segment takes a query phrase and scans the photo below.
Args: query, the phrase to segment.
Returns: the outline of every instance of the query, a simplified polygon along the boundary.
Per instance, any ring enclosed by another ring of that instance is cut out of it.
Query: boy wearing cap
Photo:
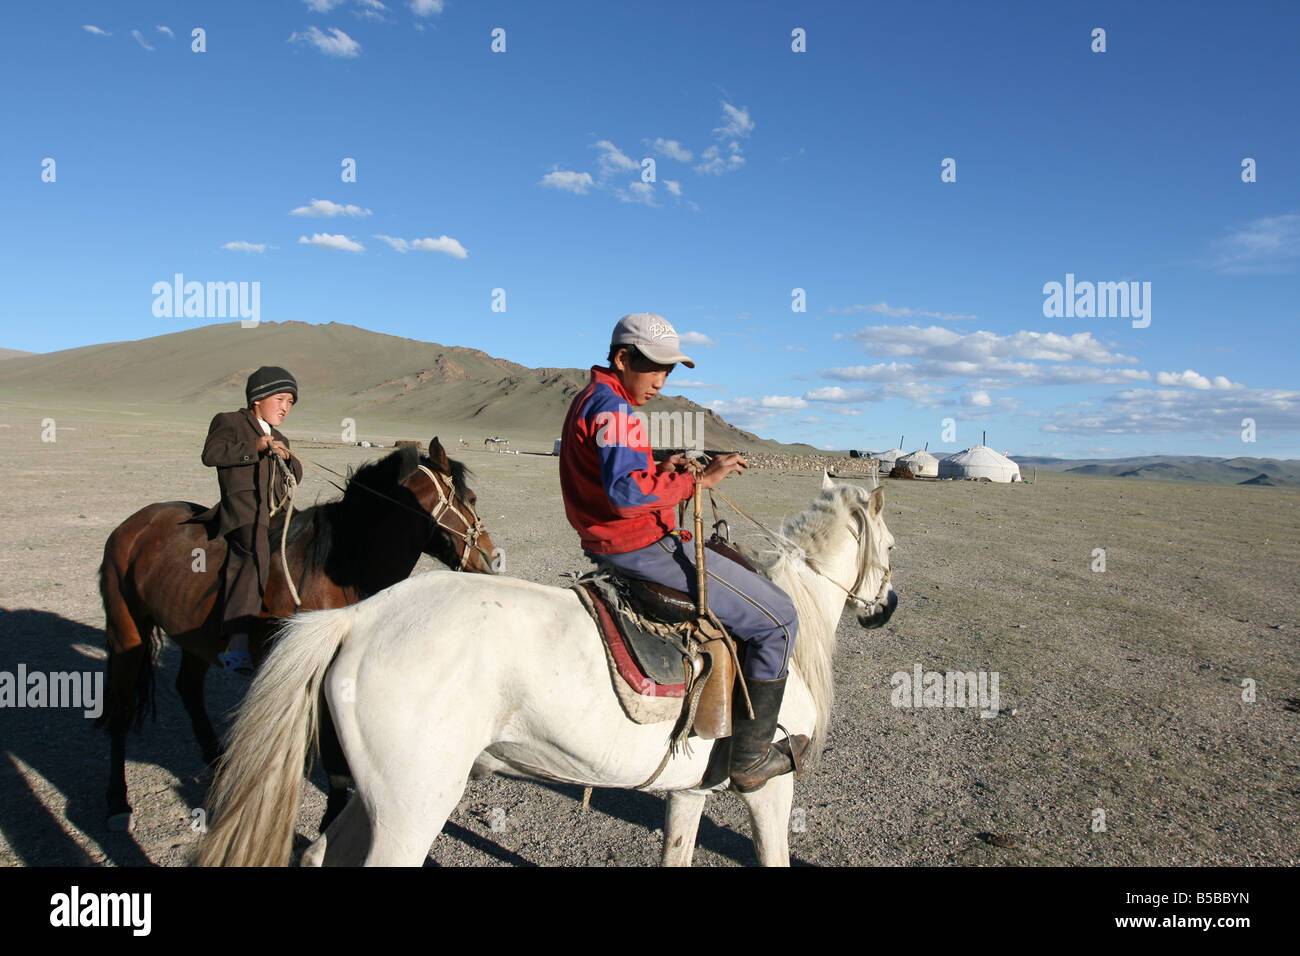
[[[684,548],[676,526],[675,507],[693,496],[697,479],[683,468],[684,455],[676,455],[656,465],[644,428],[632,418],[632,407],[644,405],[659,393],[676,362],[694,369],[694,362],[681,352],[677,332],[663,317],[649,312],[624,316],[614,328],[606,367],[592,366],[590,383],[574,398],[566,417],[560,445],[560,480],[568,520],[579,534],[585,554],[627,576],[663,584],[695,596],[697,580],[693,548]],[[777,745],[773,740],[797,630],[797,617],[791,599],[771,581],[714,552],[707,562],[710,608],[746,650],[743,676],[755,714],[751,720],[739,705],[733,719],[730,777],[735,788],[748,793],[771,778],[794,770],[790,746],[802,754],[809,739],[799,734]],[[739,453],[715,456],[698,480],[704,489],[715,487],[729,474],[743,472],[746,462]]]
[[[248,636],[258,617],[270,567],[270,507],[288,491],[274,459],[285,460],[298,481],[303,477],[301,463],[290,453],[288,440],[276,427],[284,421],[299,395],[296,380],[283,367],[263,366],[249,376],[246,386],[247,408],[215,415],[211,423],[202,454],[203,464],[217,468],[221,502],[197,519],[207,521],[219,517],[218,532],[226,538],[227,556],[224,568],[223,635],[228,641],[227,650],[218,656],[224,668],[240,676],[252,675]]]

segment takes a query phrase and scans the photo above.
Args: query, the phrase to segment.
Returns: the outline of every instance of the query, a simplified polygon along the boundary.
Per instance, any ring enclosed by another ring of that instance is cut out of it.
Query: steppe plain
[[[1041,472],[1033,485],[884,481],[900,609],[885,629],[867,633],[846,613],[839,627],[834,721],[821,764],[796,784],[792,862],[817,865],[1121,865],[1294,864],[1300,857],[1300,616],[1294,604],[1300,555],[1300,492],[1283,488],[1198,485]],[[157,499],[215,500],[216,478],[197,458],[210,412],[125,410],[82,400],[64,405],[15,401],[0,405],[0,671],[100,669],[105,635],[95,574],[107,534],[134,510]],[[137,821],[134,834],[107,833],[102,822],[108,739],[76,710],[0,710],[4,806],[0,813],[0,862],[9,865],[184,865],[198,842],[191,811],[202,803],[208,775],[173,685],[180,652],[168,644],[158,672],[158,720],[129,740],[128,778]],[[584,812],[578,788],[497,777],[472,782],[429,855],[439,865],[649,865],[657,861],[664,802],[655,794],[598,790]],[[439,435],[471,467],[484,521],[508,557],[508,574],[561,587],[587,566],[561,508],[555,459],[541,454],[491,454],[463,426],[432,423],[420,428],[394,424],[366,435],[383,441]],[[997,671],[1003,713],[983,720],[974,709],[892,707],[890,675],[919,665],[925,670]],[[819,493],[820,472],[754,469],[723,486],[736,502],[769,524],[799,512]],[[742,804],[725,793],[710,799],[700,831],[697,866],[755,863]],[[292,417],[285,428],[301,455],[339,471],[386,452],[342,446],[326,425]],[[214,672],[208,678],[208,709],[225,727],[245,685]],[[318,768],[298,819],[299,849],[314,837],[324,804]],[[301,501],[325,500],[336,493],[309,467]],[[734,536],[755,547],[763,540],[736,518]],[[550,451],[541,435],[513,446],[524,452]],[[56,440],[41,441],[46,417],[56,421]],[[1105,549],[1105,572],[1094,571],[1094,549]],[[1256,700],[1243,701],[1243,681],[1254,681]]]

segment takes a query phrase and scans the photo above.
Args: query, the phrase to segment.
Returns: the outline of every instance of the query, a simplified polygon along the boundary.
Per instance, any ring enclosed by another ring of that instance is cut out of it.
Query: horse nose
[[[498,574],[504,573],[506,565],[504,549],[496,546],[491,553],[491,573]]]
[[[898,594],[892,586],[888,590],[884,605],[872,615],[859,615],[859,622],[864,628],[875,629],[884,626],[891,618],[899,603]]]

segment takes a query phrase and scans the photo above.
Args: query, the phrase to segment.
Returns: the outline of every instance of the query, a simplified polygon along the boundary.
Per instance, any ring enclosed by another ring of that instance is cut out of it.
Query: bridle
[[[869,602],[863,599],[858,593],[865,581],[868,571],[868,559],[864,548],[864,557],[859,566],[857,576],[851,588],[845,588],[819,568],[810,558],[804,557],[805,564],[812,570],[845,592],[849,603],[867,614],[873,614],[886,602],[892,576],[892,568],[886,567],[876,596]],[[849,530],[855,541],[861,544],[861,535],[853,526]]]
[[[439,529],[461,542],[461,551],[455,571],[464,570],[471,550],[477,551],[489,573],[493,573],[492,558],[477,541],[485,531],[481,520],[474,509],[466,501],[465,508],[474,516],[472,521],[457,506],[452,479],[448,477],[445,489],[440,475],[422,464],[417,467],[430,478],[438,494],[438,503],[429,514],[433,524],[430,530],[430,540]],[[442,522],[442,518],[449,511],[460,520],[463,530],[459,531]]]
[[[868,614],[873,614],[883,605],[888,604],[888,593],[892,576],[892,568],[886,568],[879,588],[875,597],[869,603],[857,594],[865,581],[867,573],[867,563],[865,550],[861,548],[861,536],[856,527],[850,526],[848,530],[860,547],[864,552],[863,559],[858,569],[857,576],[851,588],[846,588],[819,568],[812,559],[803,554],[801,559],[809,569],[845,592],[849,603]],[[740,514],[754,524],[775,543],[796,548],[802,555],[802,549],[783,536],[772,531],[751,515],[740,508],[717,489],[711,489],[709,494],[718,496]],[[862,531],[866,530],[865,520]]]

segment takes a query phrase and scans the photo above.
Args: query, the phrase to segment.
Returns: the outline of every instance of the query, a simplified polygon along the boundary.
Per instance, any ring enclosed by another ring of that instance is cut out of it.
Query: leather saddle
[[[649,696],[685,697],[686,732],[707,740],[728,737],[731,733],[732,695],[737,677],[735,642],[711,613],[702,626],[696,624],[696,602],[685,592],[618,574],[606,566],[602,571],[581,580],[574,588],[583,588],[591,600],[585,601],[624,679],[640,693]],[[716,540],[706,543],[707,548],[754,571],[753,566],[729,545]],[[629,659],[635,670],[626,666]]]

